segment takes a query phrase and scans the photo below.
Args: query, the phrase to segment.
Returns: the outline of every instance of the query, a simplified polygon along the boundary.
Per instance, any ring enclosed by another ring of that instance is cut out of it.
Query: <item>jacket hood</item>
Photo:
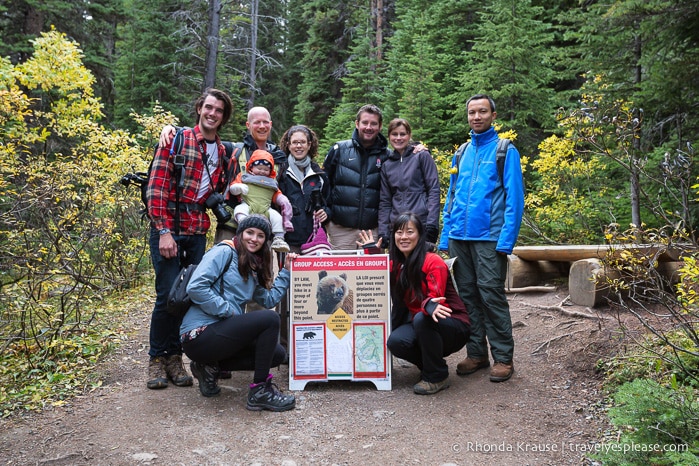
[[[247,173],[251,173],[251,169],[254,162],[258,160],[265,160],[271,165],[272,169],[269,176],[271,178],[276,178],[276,173],[274,167],[275,163],[272,155],[268,151],[258,149],[253,152],[251,156],[246,165],[246,169]]]

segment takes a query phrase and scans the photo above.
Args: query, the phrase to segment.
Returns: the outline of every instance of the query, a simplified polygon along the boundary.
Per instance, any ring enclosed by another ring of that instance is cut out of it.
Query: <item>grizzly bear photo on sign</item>
[[[334,275],[328,275],[327,271],[319,271],[319,281],[317,287],[316,297],[318,306],[318,314],[331,314],[341,307],[346,314],[353,314],[353,291],[348,287],[346,274]]]

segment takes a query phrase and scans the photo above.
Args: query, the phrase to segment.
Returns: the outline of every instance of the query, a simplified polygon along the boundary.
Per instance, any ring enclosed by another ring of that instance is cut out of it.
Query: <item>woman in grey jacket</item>
[[[378,233],[386,248],[392,235],[390,228],[393,221],[402,213],[413,212],[425,226],[425,240],[431,243],[436,243],[438,239],[440,207],[440,191],[437,167],[429,152],[418,147],[411,141],[411,127],[406,119],[395,118],[388,124],[388,135],[389,141],[394,150],[381,168],[381,186],[379,206],[379,222]]]
[[[239,223],[236,236],[232,241],[214,247],[207,251],[188,284],[187,291],[193,303],[183,319],[180,331],[183,350],[192,361],[190,367],[193,375],[198,379],[200,391],[204,397],[217,396],[220,392],[218,381],[220,370],[254,370],[253,382],[250,386],[247,399],[247,409],[254,410],[286,411],[295,407],[295,396],[282,394],[272,382],[271,367],[281,364],[285,357],[285,349],[277,343],[280,324],[279,314],[270,309],[278,303],[288,289],[290,280],[289,265],[298,255],[291,253],[287,254],[284,266],[272,281],[271,225],[263,215],[250,215]],[[251,299],[266,309],[248,313],[244,313],[245,305]],[[221,289],[219,280],[223,280],[223,294]]]

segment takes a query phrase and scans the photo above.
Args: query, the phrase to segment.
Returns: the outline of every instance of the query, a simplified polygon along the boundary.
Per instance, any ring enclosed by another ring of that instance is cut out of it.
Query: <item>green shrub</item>
[[[615,406],[609,409],[609,415],[613,424],[619,428],[620,435],[618,444],[609,444],[593,457],[606,465],[699,465],[699,404],[696,397],[697,393],[693,388],[677,386],[666,387],[652,380],[639,379],[621,386],[614,396]]]

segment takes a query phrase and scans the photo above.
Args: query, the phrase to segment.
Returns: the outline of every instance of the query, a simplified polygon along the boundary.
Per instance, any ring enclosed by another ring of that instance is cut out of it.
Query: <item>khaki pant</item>
[[[335,250],[355,250],[359,247],[356,242],[359,240],[359,230],[342,226],[331,221],[326,225],[326,229],[329,239],[329,241]],[[371,230],[375,240],[379,239],[378,238],[377,228]]]

